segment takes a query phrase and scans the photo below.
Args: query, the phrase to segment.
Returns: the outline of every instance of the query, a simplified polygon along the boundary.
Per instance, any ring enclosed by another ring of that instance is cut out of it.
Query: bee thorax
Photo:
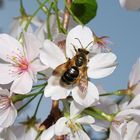
[[[77,67],[81,67],[85,62],[86,61],[86,57],[85,54],[81,53],[76,56],[75,64]]]

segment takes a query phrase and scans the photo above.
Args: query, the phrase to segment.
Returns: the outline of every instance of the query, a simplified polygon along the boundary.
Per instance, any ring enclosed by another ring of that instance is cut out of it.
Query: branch
[[[69,22],[70,16],[69,10],[66,8],[68,6],[69,8],[71,6],[72,2],[72,0],[66,0],[66,2],[67,6],[65,6],[64,16],[63,19],[63,25],[64,29],[66,29],[67,30]]]

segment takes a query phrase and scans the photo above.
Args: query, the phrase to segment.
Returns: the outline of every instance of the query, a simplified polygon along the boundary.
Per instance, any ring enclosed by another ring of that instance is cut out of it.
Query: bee
[[[89,60],[88,57],[89,51],[86,50],[86,49],[89,45],[88,43],[88,46],[84,48],[81,43],[79,39],[78,38],[74,38],[76,39],[80,42],[81,46],[81,48],[75,49],[77,48],[73,45],[71,46],[73,46],[76,53],[74,57],[73,55],[73,58],[66,60],[68,61],[64,63],[56,67],[57,68],[53,71],[53,75],[62,77],[60,79],[60,85],[64,87],[69,87],[73,86],[78,85],[79,88],[82,93],[85,93],[86,93],[88,85],[88,81],[87,70],[88,69],[87,65]],[[86,94],[82,94],[84,95]]]

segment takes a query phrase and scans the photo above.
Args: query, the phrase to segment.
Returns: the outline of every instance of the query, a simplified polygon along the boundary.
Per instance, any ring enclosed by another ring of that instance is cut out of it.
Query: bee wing
[[[53,72],[52,74],[56,76],[61,76],[69,67],[71,63],[71,60],[68,60],[68,61],[56,67],[56,68]]]
[[[80,90],[82,94],[82,97],[85,97],[87,92],[88,82],[87,71],[87,67],[85,67],[82,71],[84,72],[81,72],[80,80],[79,81],[79,85],[78,85]]]

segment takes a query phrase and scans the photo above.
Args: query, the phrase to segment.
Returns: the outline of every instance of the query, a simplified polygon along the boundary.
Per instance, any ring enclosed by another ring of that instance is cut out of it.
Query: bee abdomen
[[[68,85],[75,81],[75,80],[79,75],[79,69],[75,66],[70,67],[66,72],[65,72],[61,78],[62,81]]]

